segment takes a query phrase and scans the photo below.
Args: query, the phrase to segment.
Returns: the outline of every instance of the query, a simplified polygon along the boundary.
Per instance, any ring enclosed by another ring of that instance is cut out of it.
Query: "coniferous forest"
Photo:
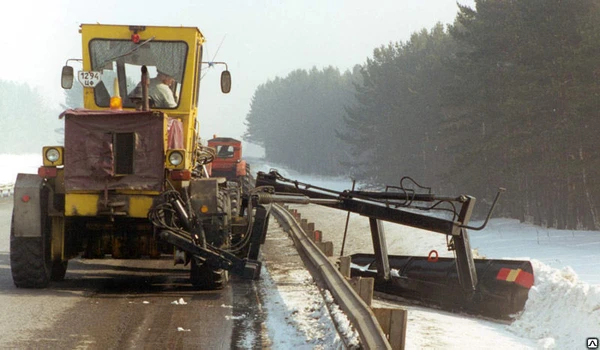
[[[0,140],[0,153],[24,154],[29,153],[41,153],[42,146],[62,144],[62,135],[56,132],[63,124],[57,119],[60,112],[57,108],[50,108],[48,102],[40,91],[24,83],[0,80],[0,125],[2,125],[2,136]],[[30,132],[35,125],[34,132]]]
[[[413,33],[409,40],[389,43],[376,48],[366,62],[358,62],[354,69],[343,73],[334,67],[294,71],[286,77],[267,81],[256,89],[246,121],[245,140],[264,146],[267,159],[306,173],[330,175],[350,175],[362,181],[398,185],[401,176],[408,176],[444,195],[469,194],[484,202],[492,200],[499,186],[507,189],[495,214],[562,229],[600,229],[600,148],[597,135],[600,129],[600,0],[476,0],[474,8],[458,5],[455,21],[447,26],[441,24]]]

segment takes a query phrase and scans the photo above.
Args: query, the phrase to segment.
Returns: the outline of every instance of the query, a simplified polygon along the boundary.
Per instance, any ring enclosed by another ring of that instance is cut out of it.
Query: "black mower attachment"
[[[268,173],[258,173],[256,187],[272,187],[277,195],[290,197],[302,195],[294,202],[299,203],[313,203],[362,215],[369,218],[374,254],[356,254],[352,256],[352,275],[375,277],[377,290],[453,310],[458,310],[495,318],[507,319],[522,310],[527,299],[529,289],[533,284],[533,269],[529,261],[473,259],[467,229],[480,230],[486,226],[503,188],[497,194],[484,223],[478,227],[469,226],[476,198],[467,195],[453,196],[439,196],[432,194],[429,188],[422,187],[409,178],[403,178],[400,186],[386,186],[385,191],[336,191],[284,178],[275,170]],[[437,253],[428,257],[389,256],[381,221],[387,221],[447,235],[447,248],[455,253],[455,258],[438,258]],[[446,211],[451,218],[442,218],[417,212]],[[416,188],[408,188],[402,184],[410,179]]]

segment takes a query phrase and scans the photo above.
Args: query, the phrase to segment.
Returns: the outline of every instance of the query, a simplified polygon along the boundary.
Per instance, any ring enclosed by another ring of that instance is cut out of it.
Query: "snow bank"
[[[531,288],[524,312],[509,326],[509,330],[518,335],[538,340],[538,345],[542,348],[549,348],[566,349],[583,348],[586,338],[600,336],[600,285],[592,285],[579,281],[575,272],[569,266],[559,270],[550,267],[537,260],[531,260],[535,273],[535,285]]]
[[[285,276],[276,274],[270,275],[263,264],[261,275],[262,276],[260,292],[267,316],[266,323],[273,348],[319,349],[343,347],[343,343],[333,325],[326,305],[317,286],[313,284],[312,276],[306,271],[288,271]],[[286,284],[277,283],[276,279],[288,279]]]
[[[18,173],[28,173],[37,174],[37,170],[42,162],[41,151],[40,154],[15,155],[7,154],[0,154],[0,164],[2,164],[0,171],[0,185],[10,184],[14,184]]]
[[[409,326],[406,341],[415,348],[428,347],[460,348],[464,345],[483,346],[486,337],[493,340],[495,345],[503,344],[497,348],[515,348],[515,342],[518,348],[567,349],[584,348],[587,337],[600,337],[600,284],[587,282],[597,280],[599,272],[596,268],[600,257],[597,248],[600,236],[597,232],[576,232],[545,229],[519,223],[515,220],[493,219],[486,230],[472,233],[471,238],[472,247],[478,248],[479,252],[489,258],[506,258],[531,260],[534,269],[535,283],[529,294],[529,299],[524,310],[511,325],[488,323],[471,319],[471,324],[463,323],[469,318],[457,315],[451,316],[432,310],[426,311],[411,309],[409,313]],[[384,224],[389,253],[426,256],[431,249],[436,249],[443,256],[453,256],[445,248],[445,236],[400,225]],[[315,222],[317,229],[322,230],[325,238],[333,241],[336,254],[339,250],[346,217],[346,212],[314,205],[292,207],[299,209],[303,217]],[[346,243],[345,255],[360,252],[373,252],[367,219],[352,213]],[[461,333],[447,332],[440,324],[460,324]],[[486,334],[478,341],[473,334]],[[585,281],[580,279],[575,272],[585,275]],[[505,333],[515,336],[512,340]],[[484,332],[491,329],[490,334]]]
[[[346,346],[350,349],[360,349],[360,341],[359,336],[355,329],[352,326],[347,316],[340,308],[335,302],[335,301],[329,290],[324,290],[323,293],[324,299],[328,306],[330,314],[334,321],[337,327],[336,327],[338,331],[346,341]]]
[[[499,218],[493,219],[483,231],[470,231],[471,246],[476,247],[489,258],[507,258],[525,260],[536,259],[550,267],[560,269],[569,266],[577,273],[579,280],[594,285],[600,285],[600,231],[582,231],[550,229],[519,222],[515,219]]]
[[[407,342],[416,348],[427,347],[461,348],[465,346],[503,348],[530,348],[529,340],[542,349],[566,349],[585,348],[586,337],[600,337],[600,232],[590,231],[555,230],[522,223],[513,219],[492,219],[484,231],[471,231],[471,244],[474,249],[475,256],[482,255],[492,258],[531,260],[534,270],[535,284],[530,291],[525,309],[511,325],[496,324],[472,320],[475,325],[461,324],[468,319],[455,315],[443,320],[443,312],[411,310]],[[446,236],[404,226],[384,223],[389,254],[426,256],[434,248],[442,256],[453,256],[445,248]],[[334,242],[335,253],[338,254],[342,242],[346,216],[345,212],[313,205],[303,206],[292,206],[300,211],[303,217],[315,223],[317,229],[322,230],[325,238]],[[368,219],[351,213],[348,233],[345,242],[344,254],[373,251]],[[308,183],[321,184],[322,179],[287,173],[283,175]],[[434,330],[446,323],[457,324],[461,332],[440,331],[438,339]],[[519,337],[509,346],[506,342],[505,332]],[[479,343],[472,334],[485,334]],[[345,188],[351,187],[345,181],[341,181]],[[489,343],[485,347],[485,337]]]

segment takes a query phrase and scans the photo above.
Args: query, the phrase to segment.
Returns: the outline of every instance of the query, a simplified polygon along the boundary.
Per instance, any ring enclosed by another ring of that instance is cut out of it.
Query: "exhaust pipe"
[[[148,94],[149,86],[149,75],[147,67],[144,64],[141,69],[141,75],[142,97],[142,111],[148,111],[150,110],[149,103],[149,92]]]

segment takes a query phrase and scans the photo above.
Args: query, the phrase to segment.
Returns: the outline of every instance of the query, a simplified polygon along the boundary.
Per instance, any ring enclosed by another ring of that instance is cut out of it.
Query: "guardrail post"
[[[312,242],[322,242],[322,231],[318,230],[314,230],[316,231],[313,231],[313,236],[310,238],[314,241]]]
[[[306,232],[308,231],[308,220],[303,218],[300,223],[301,225],[302,230]]]
[[[349,278],[351,277],[351,269],[350,265],[351,261],[351,257],[349,256],[341,256],[343,257],[339,257],[340,265],[340,272],[344,277]]]
[[[349,282],[352,287],[365,303],[369,306],[371,306],[373,297],[374,282],[374,278],[368,277],[353,277]]]
[[[14,189],[14,185],[12,184],[7,184],[3,185],[0,185],[0,197],[10,197],[13,195]]]
[[[273,212],[279,222],[289,222],[288,226],[295,245],[307,255],[309,261],[319,275],[326,283],[336,301],[347,315],[349,319],[359,333],[361,341],[365,348],[370,349],[391,349],[388,339],[379,325],[377,319],[371,309],[362,300],[358,293],[354,292],[348,282],[331,262],[331,260],[318,253],[317,249],[323,249],[303,238],[307,235],[313,239],[315,234],[322,239],[322,235],[320,231],[307,232],[302,233],[297,224],[295,225],[289,223],[293,217],[292,213],[283,211],[280,206],[276,205],[273,208]],[[331,247],[331,254],[333,255],[333,242],[326,242],[323,244]]]
[[[393,350],[399,349],[401,350],[405,349],[405,343],[407,320],[407,311],[399,308],[372,308],[373,311],[382,329],[388,338],[390,344]]]
[[[332,257],[333,255],[333,242],[329,241],[325,241],[327,242],[320,242],[319,245],[321,250],[326,257]]]

